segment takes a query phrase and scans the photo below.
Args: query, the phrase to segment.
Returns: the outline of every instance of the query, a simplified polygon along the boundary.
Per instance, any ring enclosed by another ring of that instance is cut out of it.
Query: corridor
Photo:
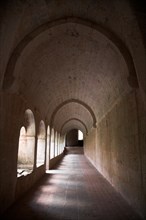
[[[83,220],[139,220],[138,214],[146,220],[146,0],[140,0],[51,0],[0,0],[0,7],[0,215],[5,219],[64,220],[68,219]],[[84,153],[73,148],[65,148],[84,145]],[[82,140],[78,135],[82,133]]]
[[[124,200],[90,163],[86,158],[83,153],[81,147],[74,147],[72,148],[67,148],[67,152],[65,156],[58,166],[54,169],[47,171],[43,178],[36,184],[34,188],[12,206],[5,214],[1,219],[21,219],[21,220],[25,219],[46,220],[44,219],[57,220],[139,220],[141,219],[128,204]]]

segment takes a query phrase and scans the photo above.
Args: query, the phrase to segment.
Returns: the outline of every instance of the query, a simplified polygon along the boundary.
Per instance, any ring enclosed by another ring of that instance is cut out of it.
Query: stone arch
[[[8,61],[8,62],[4,76],[3,83],[3,90],[6,90],[10,88],[15,78],[13,74],[17,61],[21,55],[21,54],[26,46],[36,37],[48,29],[53,27],[59,25],[67,23],[75,23],[84,25],[94,29],[101,33],[105,36],[117,47],[125,61],[127,65],[129,73],[128,81],[130,86],[135,88],[138,87],[138,82],[134,64],[132,57],[128,49],[122,40],[114,33],[112,31],[100,24],[98,24],[92,21],[81,19],[83,18],[75,17],[68,17],[66,18],[61,18],[54,21],[50,21],[41,25],[23,38],[23,39],[16,47],[13,51]]]
[[[55,147],[55,157],[58,156],[58,133],[59,132],[55,131],[55,145],[54,143]]]
[[[77,103],[81,105],[87,109],[91,115],[93,120],[93,127],[96,127],[96,117],[93,111],[90,106],[85,103],[84,102],[77,99],[71,99],[67,100],[58,105],[55,109],[51,116],[51,123],[50,121],[51,126],[53,126],[54,120],[57,113],[64,105],[71,103]]]
[[[84,136],[85,135],[87,134],[84,132],[84,127],[78,126],[79,125],[74,126],[70,126],[70,125],[66,127],[65,126],[68,124],[65,125],[62,131],[62,134],[66,136],[66,134],[71,130],[75,130],[73,129],[78,130],[79,130],[83,132]]]
[[[80,119],[74,118],[70,118],[70,119],[64,122],[61,128],[60,132],[62,133],[62,131],[65,125],[69,122],[73,120],[79,121],[85,128],[86,132],[86,134],[88,134],[88,130],[87,127],[84,122],[83,123]]]
[[[49,169],[49,165],[50,151],[50,127],[48,124],[47,131],[47,138],[46,142],[47,140],[46,147],[46,169]]]
[[[50,144],[50,159],[53,159],[54,158],[55,150],[54,152],[55,148],[55,131],[53,127],[51,130],[51,134],[50,139],[51,137]]]
[[[47,135],[50,135],[50,126],[48,124],[47,131]]]
[[[39,130],[37,142],[37,167],[44,164],[45,160],[45,156],[46,140],[46,131],[45,124],[43,120],[40,121]]]
[[[35,127],[35,121],[33,112],[29,109],[28,108],[25,112],[25,118],[23,119],[25,119],[24,123],[26,128],[27,134],[30,135],[35,136],[36,132]]]
[[[19,143],[18,150],[17,169],[17,173],[18,177],[22,175],[25,175],[31,172],[32,172],[34,165],[35,144],[35,122],[33,112],[29,109],[28,108],[25,112],[24,123],[20,130]]]
[[[58,155],[61,154],[60,147],[60,133],[58,132],[57,142],[58,148]]]

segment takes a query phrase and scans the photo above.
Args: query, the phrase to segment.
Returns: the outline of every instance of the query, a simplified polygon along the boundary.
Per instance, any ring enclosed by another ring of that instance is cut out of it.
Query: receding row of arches
[[[40,121],[38,129],[36,129],[35,119],[33,113],[29,108],[25,112],[25,121],[20,130],[18,149],[17,168],[17,177],[31,173],[34,169],[41,166],[41,165],[45,165],[47,170],[49,167],[49,161],[55,157],[56,157],[62,153],[64,149],[65,143],[65,136],[61,136],[60,133],[59,133],[49,126],[49,124],[46,128],[45,122],[42,120]],[[36,130],[37,130],[39,131],[37,133]]]

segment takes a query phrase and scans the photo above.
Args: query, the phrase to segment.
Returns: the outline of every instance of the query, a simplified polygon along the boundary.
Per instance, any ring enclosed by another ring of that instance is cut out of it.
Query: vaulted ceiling
[[[119,99],[131,90],[131,84],[133,87],[133,81],[130,81],[131,77],[135,76],[135,71],[132,59],[130,54],[126,47],[119,38],[110,31],[102,26],[74,16],[43,23],[39,25],[23,37],[19,42],[11,54],[5,73],[3,84],[3,89],[8,89],[10,92],[19,94],[36,108],[50,125],[60,132],[66,132],[73,128],[81,129],[85,134],[100,121],[102,117],[106,114]]]

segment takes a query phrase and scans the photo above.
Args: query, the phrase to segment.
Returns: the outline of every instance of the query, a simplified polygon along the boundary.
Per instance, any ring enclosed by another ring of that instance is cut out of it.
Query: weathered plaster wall
[[[90,134],[86,137],[85,144],[85,154],[92,163],[113,186],[120,192],[137,211],[146,216],[145,210],[146,200],[146,144],[146,114],[143,103],[140,96],[139,91],[132,91],[131,93],[121,99],[105,117],[101,120],[97,126],[97,128],[92,130]]]

